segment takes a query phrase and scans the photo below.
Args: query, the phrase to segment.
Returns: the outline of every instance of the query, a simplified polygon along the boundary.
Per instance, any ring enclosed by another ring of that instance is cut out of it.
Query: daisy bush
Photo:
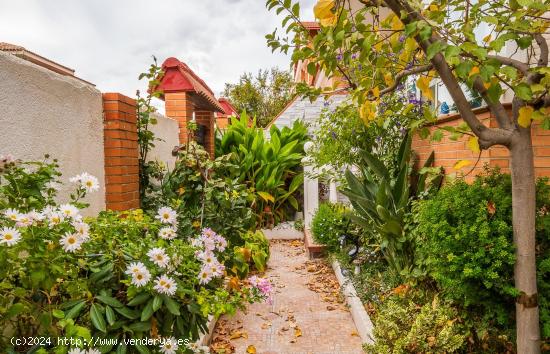
[[[90,354],[120,352],[159,353],[185,353],[198,349],[179,343],[178,339],[188,339],[190,344],[206,331],[209,317],[230,313],[250,302],[269,299],[272,287],[267,280],[257,276],[247,279],[248,273],[239,275],[230,268],[235,266],[235,249],[225,237],[209,228],[199,228],[192,236],[180,235],[182,215],[167,204],[150,211],[104,212],[93,218],[81,216],[86,195],[99,190],[99,180],[86,172],[68,179],[74,190],[67,200],[58,201],[57,192],[62,184],[56,161],[20,162],[0,155],[0,352],[27,352],[32,346],[14,347],[10,341],[12,337],[46,336],[79,339],[77,345],[62,345],[54,341],[32,348],[38,353],[85,353]],[[163,340],[154,344],[139,342],[126,346],[129,340],[142,340],[148,338]],[[105,340],[102,345],[91,346],[92,338]]]

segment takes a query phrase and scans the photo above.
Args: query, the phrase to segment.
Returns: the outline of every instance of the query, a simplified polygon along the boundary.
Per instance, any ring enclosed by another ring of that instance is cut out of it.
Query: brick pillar
[[[106,197],[106,208],[112,210],[125,210],[139,208],[140,204],[139,197],[139,170],[138,161],[139,155],[137,131],[136,101],[119,93],[103,93],[104,121],[104,141],[105,163]]]
[[[165,104],[166,116],[174,119],[178,121],[179,129],[179,140],[181,145],[186,144],[188,135],[187,122],[192,120],[192,115],[195,108],[189,94],[185,92],[181,92],[177,93],[165,93]]]
[[[197,124],[205,125],[206,131],[205,142],[204,146],[207,152],[209,152],[211,158],[214,158],[215,142],[215,130],[214,126],[215,122],[214,112],[210,111],[196,111],[196,120]]]

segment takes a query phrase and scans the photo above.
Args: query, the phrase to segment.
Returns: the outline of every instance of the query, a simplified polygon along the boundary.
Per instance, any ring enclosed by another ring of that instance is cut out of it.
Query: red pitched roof
[[[215,97],[213,92],[203,80],[197,75],[184,63],[173,57],[170,57],[163,62],[162,67],[164,73],[161,82],[155,89],[164,92],[191,92],[197,94],[207,106],[215,111],[224,112],[223,108]]]
[[[228,116],[235,115],[237,115],[237,111],[236,110],[227,98],[222,97],[218,100],[224,111],[223,113]]]

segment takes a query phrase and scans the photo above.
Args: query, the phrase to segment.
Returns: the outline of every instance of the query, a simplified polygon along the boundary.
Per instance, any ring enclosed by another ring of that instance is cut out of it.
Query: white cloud
[[[168,0],[158,1],[136,0],[103,0],[85,1],[63,0],[23,0],[19,1],[1,0],[0,25],[1,41],[21,45],[30,50],[76,70],[76,75],[95,84],[102,92],[120,92],[130,96],[135,95],[135,90],[144,86],[137,79],[138,74],[146,69],[151,62],[151,55],[155,55],[161,62],[172,55],[185,62],[219,94],[226,82],[236,82],[242,72],[255,72],[259,69],[275,66],[289,68],[289,57],[279,53],[272,54],[266,44],[264,36],[280,25],[281,17],[267,11],[264,0]],[[304,20],[311,19],[311,9],[315,0],[301,0]]]

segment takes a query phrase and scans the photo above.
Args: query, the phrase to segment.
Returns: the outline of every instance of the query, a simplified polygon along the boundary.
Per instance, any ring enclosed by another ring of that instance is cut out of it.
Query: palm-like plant
[[[422,173],[416,176],[412,170],[411,161],[411,136],[409,133],[401,144],[397,155],[398,167],[393,175],[375,155],[367,151],[361,151],[361,156],[364,164],[360,166],[361,177],[357,177],[348,169],[346,173],[347,187],[342,191],[349,199],[355,210],[351,219],[368,231],[376,233],[380,238],[380,248],[389,265],[400,274],[404,275],[409,274],[413,271],[415,263],[414,255],[415,251],[414,241],[409,233],[405,232],[405,216],[410,210],[410,202],[413,198],[439,188],[443,177],[441,171],[427,184],[427,173]],[[423,167],[428,168],[434,163],[433,151]]]
[[[239,182],[246,183],[255,198],[250,202],[255,211],[260,226],[269,226],[285,219],[289,211],[299,209],[299,204],[295,195],[303,181],[303,172],[301,172],[301,160],[304,156],[303,147],[306,140],[307,131],[304,125],[299,122],[294,123],[292,129],[287,127],[280,129],[274,125],[270,128],[270,141],[266,138],[263,130],[257,127],[255,119],[249,125],[249,117],[244,113],[239,117],[232,118],[231,123],[221,139],[218,151],[224,154],[231,154],[231,160],[240,168],[234,172]]]

